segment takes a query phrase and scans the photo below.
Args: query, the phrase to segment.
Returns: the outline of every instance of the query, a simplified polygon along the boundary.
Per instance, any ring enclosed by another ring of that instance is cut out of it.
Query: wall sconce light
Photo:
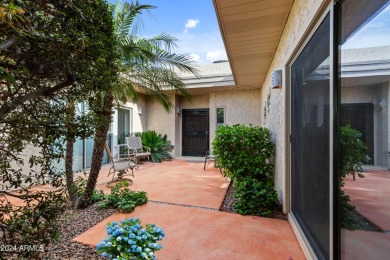
[[[278,89],[282,87],[282,70],[276,70],[272,72],[272,89]]]
[[[181,110],[179,106],[177,106],[175,110],[176,113],[179,114]]]
[[[385,99],[381,99],[379,102],[379,107],[382,109],[387,107],[387,103]]]
[[[142,115],[143,110],[142,107],[138,107],[138,114],[141,115]]]

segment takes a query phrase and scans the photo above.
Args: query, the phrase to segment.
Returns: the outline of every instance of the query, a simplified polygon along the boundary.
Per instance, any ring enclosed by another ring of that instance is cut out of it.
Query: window
[[[339,177],[342,182],[340,193],[340,211],[339,215],[341,240],[341,259],[388,259],[390,243],[389,234],[385,232],[390,230],[389,183],[390,169],[390,127],[389,123],[390,71],[390,6],[388,0],[369,1],[357,0],[346,0],[339,3],[341,18],[339,25],[339,77],[338,81],[339,89],[340,141],[340,168]],[[348,166],[357,161],[363,163],[360,174],[355,173],[355,179],[348,171]],[[360,138],[360,145],[356,142]]]
[[[224,108],[217,108],[217,130],[220,126],[224,125],[225,121],[225,117]]]

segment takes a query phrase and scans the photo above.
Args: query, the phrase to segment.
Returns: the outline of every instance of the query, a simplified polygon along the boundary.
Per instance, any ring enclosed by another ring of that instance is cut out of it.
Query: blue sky
[[[201,64],[210,63],[216,60],[227,59],[212,1],[211,0],[139,0],[143,4],[148,4],[158,7],[142,15],[142,19],[144,27],[141,33],[144,36],[149,37],[157,35],[163,32],[168,33],[178,39],[178,47],[175,51],[178,53],[187,53],[193,56],[194,61]],[[108,0],[112,3],[115,3],[115,0]]]
[[[350,38],[343,46],[343,48],[348,49],[361,48],[381,46],[390,46],[390,4],[380,12],[369,22],[365,25]]]

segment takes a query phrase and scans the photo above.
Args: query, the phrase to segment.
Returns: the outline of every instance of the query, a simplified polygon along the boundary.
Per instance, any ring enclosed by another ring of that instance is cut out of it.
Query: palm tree
[[[138,92],[149,95],[157,99],[167,111],[171,111],[173,105],[172,101],[166,91],[170,89],[176,90],[185,96],[190,97],[184,85],[175,71],[186,71],[197,75],[197,71],[191,66],[191,56],[186,54],[182,55],[173,52],[175,46],[176,38],[164,33],[152,38],[139,37],[140,21],[138,15],[155,7],[148,5],[142,5],[138,1],[124,4],[119,0],[116,4],[111,6],[113,15],[117,63],[119,69],[117,82],[113,83],[111,91],[100,93],[101,98],[91,106],[100,123],[96,129],[92,159],[92,163],[89,176],[84,194],[76,206],[81,208],[90,205],[90,199],[96,184],[102,161],[105,141],[111,120],[112,109],[114,105],[114,100],[126,102],[129,98],[136,102]]]

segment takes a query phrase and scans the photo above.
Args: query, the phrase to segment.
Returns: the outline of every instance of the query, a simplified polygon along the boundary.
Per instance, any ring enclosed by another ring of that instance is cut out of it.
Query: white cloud
[[[186,30],[187,29],[196,28],[197,24],[200,23],[199,19],[188,19],[185,25]]]
[[[196,28],[197,26],[200,22],[200,20],[198,19],[188,19],[185,25],[184,33],[187,33],[189,29]]]
[[[200,32],[194,33],[190,32],[185,34],[179,33],[173,35],[178,39],[177,45],[179,47],[175,49],[177,53],[195,54],[199,56],[197,63],[202,64],[207,64],[212,62],[207,59],[207,52],[219,50],[222,53],[220,58],[216,57],[219,59],[227,59],[227,57],[221,36],[219,31],[212,31],[214,32],[202,33],[198,33]]]
[[[199,62],[200,58],[200,55],[194,53],[190,54],[190,55],[193,62]]]
[[[226,52],[222,49],[217,49],[219,50],[209,51],[206,54],[206,59],[211,62],[218,60],[222,60],[227,59],[227,57]]]

